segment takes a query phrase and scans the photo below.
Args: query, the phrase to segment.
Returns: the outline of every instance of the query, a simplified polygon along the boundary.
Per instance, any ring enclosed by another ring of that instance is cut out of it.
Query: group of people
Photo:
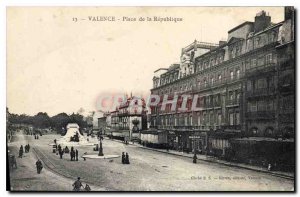
[[[60,147],[62,146],[58,145],[58,152],[60,156],[60,159],[62,159],[64,152],[64,150]]]
[[[129,156],[127,152],[126,151],[126,155],[125,156],[124,152],[122,152],[122,164],[130,164],[129,160]]]
[[[76,157],[76,161],[78,161],[78,151],[76,148],[75,152],[73,147],[71,147],[70,155],[71,159],[71,161],[75,161],[75,159]]]
[[[35,133],[34,137],[35,139],[39,139],[39,135],[36,135]]]
[[[72,148],[71,146],[71,152],[67,146],[64,149],[60,146],[62,145],[57,145],[59,146],[56,145],[59,156],[60,156],[60,159],[64,159],[63,158],[64,153],[70,153],[71,162],[72,161],[78,161],[78,155],[79,153],[77,149],[75,151],[73,146]]]
[[[19,151],[19,158],[22,158],[24,153],[24,150],[23,145],[21,145]],[[30,149],[30,145],[28,144],[26,145],[25,146],[25,153],[28,153]]]
[[[75,151],[73,146],[72,148],[71,146],[71,152],[67,146],[63,149],[60,144],[58,145],[57,146],[57,141],[58,140],[54,139],[55,146],[57,150],[59,155],[60,155],[60,159],[62,159],[65,152],[66,153],[70,153],[71,162],[72,161],[78,161],[78,155],[79,153],[77,149]]]
[[[25,153],[28,153],[30,149],[30,145],[28,144],[26,145],[25,146]]]
[[[43,166],[42,162],[38,159],[36,162],[37,173],[40,174],[43,167]],[[23,145],[21,145],[19,151],[19,158],[22,158],[24,153],[24,150]],[[28,144],[26,145],[25,146],[25,153],[28,153],[30,149],[30,145]]]

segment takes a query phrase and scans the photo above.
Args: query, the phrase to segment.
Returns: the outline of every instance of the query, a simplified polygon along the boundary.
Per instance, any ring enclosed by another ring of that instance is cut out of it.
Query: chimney
[[[254,27],[254,31],[257,32],[264,30],[266,28],[271,25],[271,17],[267,15],[265,11],[262,11],[258,13],[255,17]]]
[[[292,19],[293,21],[294,17],[294,7],[292,6],[286,6],[284,9],[285,15],[284,16],[285,20]]]
[[[219,41],[219,46],[223,45],[227,43],[226,41]]]

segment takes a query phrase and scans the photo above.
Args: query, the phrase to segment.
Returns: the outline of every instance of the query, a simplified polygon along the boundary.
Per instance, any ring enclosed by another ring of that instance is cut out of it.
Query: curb
[[[291,180],[294,180],[294,176],[292,176],[284,174],[272,172],[264,170],[257,169],[245,166],[242,166],[228,163],[216,161],[210,160],[209,159],[197,158],[197,160],[199,160],[212,163],[216,163],[227,166],[233,167],[250,170],[267,174],[274,176]],[[142,146],[140,146],[133,144],[128,144],[135,146],[139,148],[150,150],[162,153],[164,153],[172,155],[179,156],[183,157],[192,158],[192,156],[186,155],[182,155],[170,152],[167,152],[156,149],[151,148]],[[117,141],[115,140],[114,140],[112,141]]]

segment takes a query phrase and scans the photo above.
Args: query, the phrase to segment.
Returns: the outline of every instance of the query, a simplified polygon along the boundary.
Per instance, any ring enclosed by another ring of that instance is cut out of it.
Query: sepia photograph
[[[295,192],[296,151],[295,136],[296,123],[295,14],[296,10],[293,6],[235,7],[175,7],[169,6],[165,7],[69,6],[6,6],[6,169],[7,173],[6,190],[12,192],[167,192]]]

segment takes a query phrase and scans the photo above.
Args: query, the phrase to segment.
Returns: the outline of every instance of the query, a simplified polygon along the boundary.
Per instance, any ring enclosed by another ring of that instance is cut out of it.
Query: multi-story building
[[[283,135],[293,137],[294,129],[294,73],[294,39],[293,34],[294,28],[293,9],[286,7],[285,20],[276,24],[271,22],[271,17],[263,10],[255,16],[254,22],[247,21],[228,31],[228,41],[221,41],[217,44],[200,43],[196,41],[182,50],[181,60],[180,64],[173,64],[167,69],[160,69],[156,71],[153,81],[152,95],[159,95],[161,99],[159,105],[151,107],[151,127],[159,132],[163,131],[167,136],[167,142],[171,148],[182,150],[193,151],[226,156],[226,151],[230,151],[232,139],[248,138],[253,136],[266,137],[277,139]],[[172,103],[168,102],[164,110],[162,101],[164,97],[177,103],[176,109],[171,111]],[[186,100],[188,110],[180,110],[180,105],[185,102],[185,95],[192,96]],[[195,107],[192,103],[195,97],[197,98]],[[178,101],[173,100],[178,96]]]
[[[139,138],[139,131],[148,129],[147,128],[147,114],[146,105],[144,99],[132,96],[128,97],[127,97],[125,102],[123,102],[117,107],[115,111],[110,112],[110,127],[109,132],[106,132],[106,135],[110,135],[114,138],[122,139],[126,138],[127,139],[132,140],[136,138]],[[106,117],[108,116],[107,114]]]

